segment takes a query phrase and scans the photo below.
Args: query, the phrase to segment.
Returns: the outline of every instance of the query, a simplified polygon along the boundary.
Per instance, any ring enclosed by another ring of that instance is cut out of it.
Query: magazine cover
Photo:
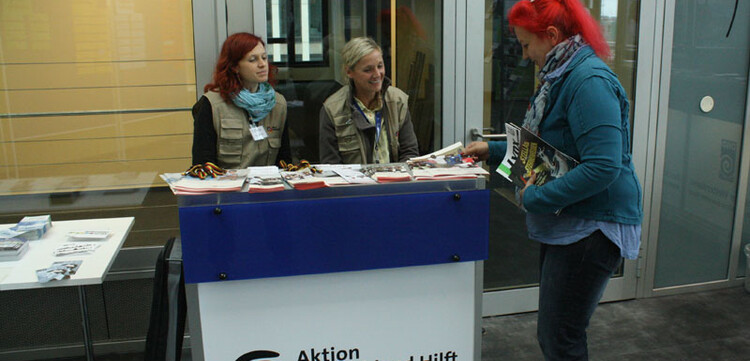
[[[522,127],[506,122],[506,131],[508,144],[505,157],[497,169],[499,173],[519,187],[524,187],[531,175],[536,174],[535,184],[540,186],[553,179],[561,177],[571,169],[578,165],[578,161],[554,148],[535,134]]]
[[[281,191],[285,189],[284,183],[278,168],[275,166],[259,166],[257,167],[249,167],[247,176],[248,190],[249,193],[263,193]]]
[[[373,179],[379,183],[411,181],[412,177],[410,173],[409,168],[406,163],[389,163],[385,164],[372,164],[362,165],[361,172],[365,175]]]

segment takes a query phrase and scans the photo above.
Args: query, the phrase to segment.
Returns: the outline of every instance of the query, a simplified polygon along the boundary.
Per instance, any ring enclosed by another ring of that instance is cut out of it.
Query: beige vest
[[[352,118],[353,114],[350,100],[351,94],[349,86],[345,86],[327,99],[324,103],[324,107],[334,126],[337,138],[339,151],[343,164],[367,164],[367,154],[371,154],[374,149],[364,149],[363,135],[358,129]],[[399,140],[396,134],[401,128],[406,118],[408,110],[408,95],[395,87],[389,86],[384,94],[384,104],[383,121],[388,139],[390,158],[389,162],[398,162]]]
[[[264,127],[268,135],[266,139],[254,141],[250,132],[247,112],[232,103],[228,103],[216,92],[210,91],[204,94],[211,104],[213,116],[213,124],[217,134],[217,160],[220,167],[228,169],[240,169],[252,166],[261,166],[274,165],[277,156],[281,145],[282,134],[286,120],[287,107],[285,98],[276,91],[276,104],[267,117],[257,124]]]

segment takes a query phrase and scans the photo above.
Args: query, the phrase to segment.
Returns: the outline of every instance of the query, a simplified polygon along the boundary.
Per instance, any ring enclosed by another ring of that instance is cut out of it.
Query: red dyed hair
[[[592,18],[587,9],[577,0],[522,0],[515,4],[508,13],[509,24],[513,27],[520,27],[539,36],[545,32],[548,26],[553,26],[559,29],[565,38],[578,34],[589,44],[597,55],[603,59],[608,59],[611,53],[598,22]]]
[[[242,81],[234,69],[245,55],[261,43],[265,48],[265,44],[262,39],[252,34],[243,32],[230,35],[224,42],[213,75],[213,82],[205,85],[204,92],[211,91],[219,92],[223,99],[230,101],[233,96],[241,91],[243,87]],[[268,66],[268,82],[274,84],[274,78],[276,67],[272,66],[269,61]]]

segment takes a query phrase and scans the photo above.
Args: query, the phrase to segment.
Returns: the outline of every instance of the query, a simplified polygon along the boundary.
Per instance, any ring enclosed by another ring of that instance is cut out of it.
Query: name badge
[[[250,131],[254,141],[259,141],[267,138],[268,136],[264,127],[260,126],[257,126],[253,124],[250,124]]]

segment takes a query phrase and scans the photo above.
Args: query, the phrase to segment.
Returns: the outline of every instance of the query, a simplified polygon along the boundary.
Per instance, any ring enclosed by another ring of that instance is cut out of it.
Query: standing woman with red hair
[[[598,24],[578,0],[521,0],[513,6],[508,15],[509,23],[523,49],[523,59],[531,59],[539,69],[539,86],[532,97],[523,122],[524,127],[535,133],[558,149],[577,159],[581,163],[564,175],[541,186],[534,185],[534,175],[518,195],[526,215],[529,238],[540,243],[540,286],[537,336],[545,360],[588,360],[586,328],[611,276],[619,268],[622,258],[636,259],[639,251],[642,219],[641,189],[631,161],[629,118],[629,103],[625,92],[616,76],[601,59],[609,57],[609,48]],[[507,142],[474,142],[464,152],[483,160],[492,159],[498,163],[505,153]]]
[[[237,33],[228,37],[224,43],[213,76],[213,82],[204,87],[205,95],[193,106],[194,130],[192,156],[194,165],[211,162],[223,168],[241,169],[250,166],[264,166],[277,164],[281,160],[292,162],[287,131],[286,118],[287,111],[285,98],[274,90],[268,82],[273,80],[274,69],[268,61],[264,42],[257,36],[247,33]]]

